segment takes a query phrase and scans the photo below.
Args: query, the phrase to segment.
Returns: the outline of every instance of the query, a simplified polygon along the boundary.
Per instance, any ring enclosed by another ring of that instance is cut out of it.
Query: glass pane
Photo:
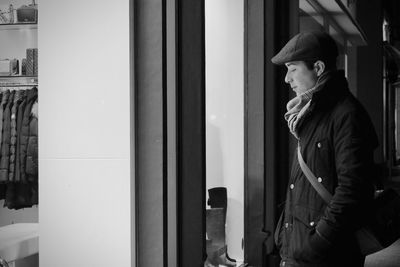
[[[244,141],[244,112],[243,108],[244,102],[244,34],[244,4],[243,0],[205,0],[206,72],[206,190],[207,203],[206,207],[206,242],[208,259],[205,266],[240,266],[244,256],[242,245],[242,241],[244,230]]]

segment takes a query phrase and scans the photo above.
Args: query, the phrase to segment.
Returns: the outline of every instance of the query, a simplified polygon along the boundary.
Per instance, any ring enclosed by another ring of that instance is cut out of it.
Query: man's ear
[[[315,70],[318,77],[322,75],[323,72],[324,74],[325,68],[325,63],[323,61],[319,60],[314,63],[314,70]]]

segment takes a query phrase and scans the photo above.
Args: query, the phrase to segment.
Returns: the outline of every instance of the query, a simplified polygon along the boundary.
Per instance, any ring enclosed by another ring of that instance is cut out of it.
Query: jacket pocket
[[[296,205],[293,211],[293,215],[296,220],[301,223],[307,228],[311,229],[315,227],[320,218],[322,214],[322,211],[317,210],[301,205]]]
[[[309,237],[310,232],[315,228],[322,214],[322,211],[312,209],[308,207],[301,205],[295,205],[293,212],[293,230],[291,234],[290,243],[290,254],[294,256],[294,253],[302,250],[304,245],[305,240]]]

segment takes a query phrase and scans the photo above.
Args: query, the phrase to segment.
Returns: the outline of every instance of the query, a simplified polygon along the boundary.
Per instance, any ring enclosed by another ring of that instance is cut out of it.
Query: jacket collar
[[[348,84],[343,70],[337,70],[332,73],[322,89],[317,92],[313,95],[312,102],[318,107],[328,107],[335,104],[346,95],[349,93]]]

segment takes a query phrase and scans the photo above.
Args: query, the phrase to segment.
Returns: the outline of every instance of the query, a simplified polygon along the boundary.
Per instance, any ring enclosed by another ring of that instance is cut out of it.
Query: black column
[[[177,5],[178,10],[177,17],[177,84],[177,140],[178,210],[178,259],[179,267],[195,266],[197,267],[204,266],[205,255],[205,170],[205,69],[204,0],[178,0]]]

